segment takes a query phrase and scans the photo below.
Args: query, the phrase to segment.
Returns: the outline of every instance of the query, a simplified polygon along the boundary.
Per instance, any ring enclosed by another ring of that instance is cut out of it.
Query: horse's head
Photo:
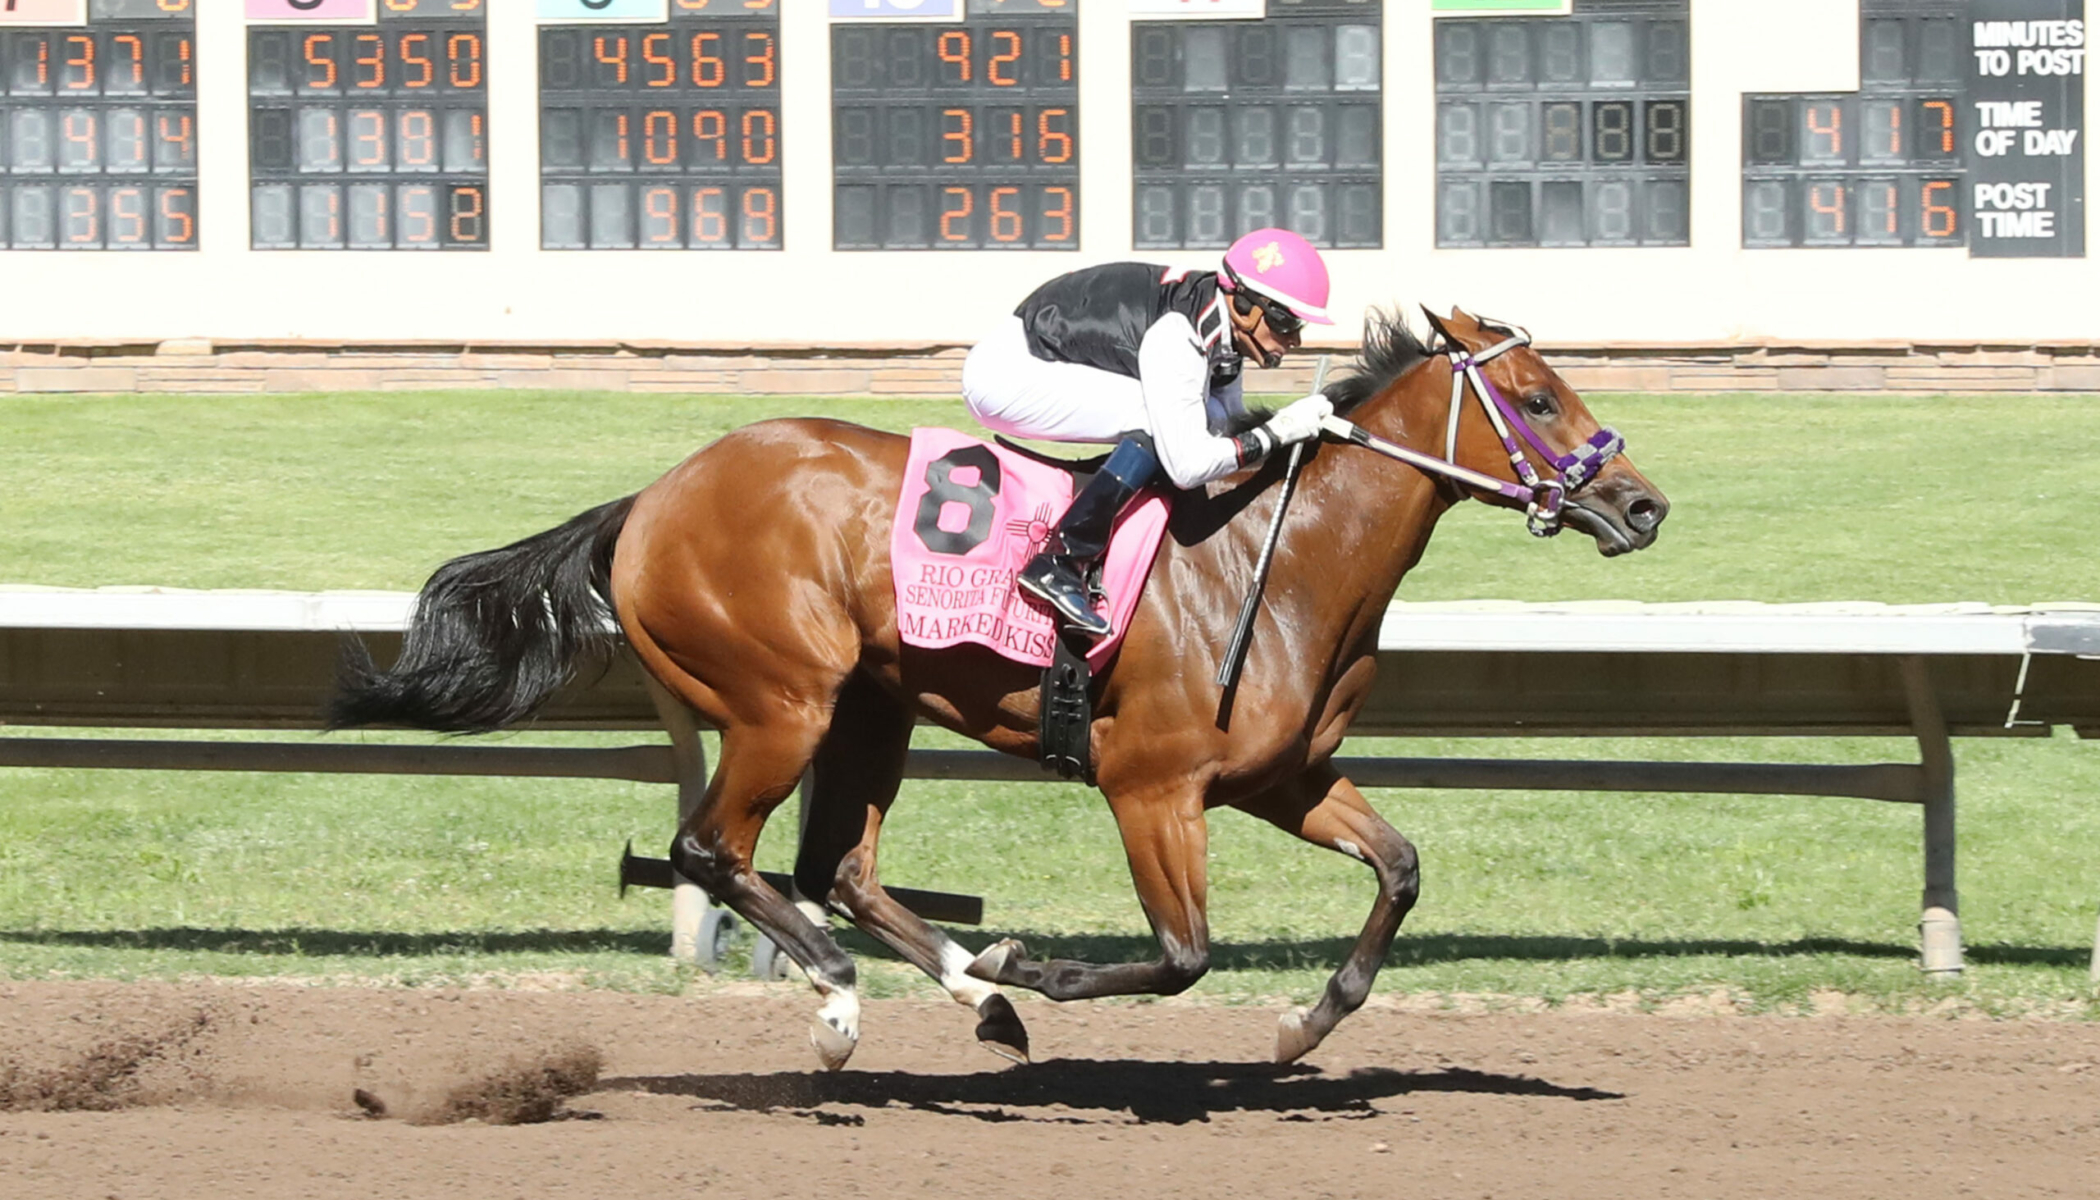
[[[1516,486],[1500,491],[1475,491],[1488,502],[1519,509],[1533,508],[1533,531],[1550,534],[1563,522],[1593,536],[1602,555],[1613,556],[1652,545],[1670,506],[1665,496],[1631,464],[1617,436],[1599,425],[1577,393],[1543,360],[1520,330],[1480,320],[1455,307],[1448,318],[1427,315],[1454,360],[1454,374],[1474,393],[1482,381],[1489,386],[1470,403],[1455,393],[1457,432],[1441,450],[1454,463]]]

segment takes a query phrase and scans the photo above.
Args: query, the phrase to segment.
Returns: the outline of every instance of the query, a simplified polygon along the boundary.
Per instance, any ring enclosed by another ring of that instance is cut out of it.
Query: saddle
[[[1117,651],[1166,531],[1168,508],[1165,492],[1144,492],[1118,517],[1108,550],[1099,560],[1099,588],[1115,633],[1097,642],[1063,636],[1052,611],[1014,585],[1014,575],[1041,547],[1086,477],[1099,470],[1105,455],[1079,461],[1058,459],[1009,442],[992,445],[953,429],[915,428],[890,539],[900,641],[907,646],[932,650],[970,643],[1044,672],[1041,702],[1043,762],[1064,777],[1093,779],[1089,742],[1092,679]]]

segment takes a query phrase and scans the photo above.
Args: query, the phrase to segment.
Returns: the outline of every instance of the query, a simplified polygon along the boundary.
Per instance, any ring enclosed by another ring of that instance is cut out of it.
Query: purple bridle
[[[1570,452],[1561,453],[1548,446],[1487,378],[1480,367],[1512,349],[1532,344],[1529,334],[1518,331],[1502,342],[1475,354],[1453,344],[1444,350],[1452,365],[1453,379],[1444,458],[1440,459],[1381,439],[1342,418],[1329,417],[1322,426],[1327,433],[1477,489],[1491,491],[1525,505],[1528,530],[1537,537],[1551,537],[1560,532],[1565,499],[1587,485],[1624,449],[1624,438],[1606,426]],[[1511,483],[1456,464],[1456,443],[1465,390],[1469,380],[1483,411],[1497,433],[1520,482]],[[1543,478],[1519,445],[1518,434],[1554,472],[1554,478]]]

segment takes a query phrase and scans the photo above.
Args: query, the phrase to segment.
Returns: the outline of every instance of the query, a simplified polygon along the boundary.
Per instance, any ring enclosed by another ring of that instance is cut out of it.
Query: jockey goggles
[[[1246,285],[1232,266],[1228,263],[1222,265],[1223,273],[1233,286],[1235,299],[1242,298],[1261,314],[1273,334],[1282,339],[1302,336],[1304,321],[1285,304]]]

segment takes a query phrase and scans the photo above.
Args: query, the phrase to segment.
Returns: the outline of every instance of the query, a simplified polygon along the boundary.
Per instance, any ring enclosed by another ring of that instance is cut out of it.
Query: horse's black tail
[[[327,722],[330,730],[383,723],[459,733],[489,732],[521,722],[574,677],[579,666],[607,661],[615,642],[609,580],[613,548],[636,498],[632,496],[586,511],[560,526],[500,549],[466,555],[440,566],[421,591],[399,656],[391,670],[379,671],[362,641],[347,638]]]

